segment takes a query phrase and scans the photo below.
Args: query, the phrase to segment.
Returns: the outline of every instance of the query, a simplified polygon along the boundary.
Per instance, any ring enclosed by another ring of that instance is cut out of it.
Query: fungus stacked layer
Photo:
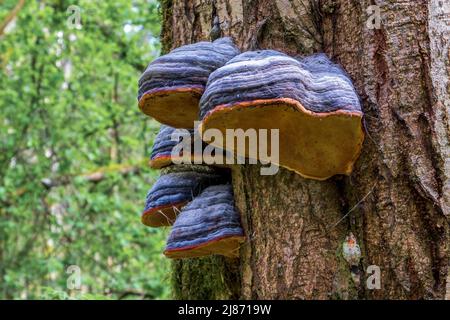
[[[142,223],[152,227],[169,226],[173,224],[181,208],[189,202],[205,188],[214,184],[224,183],[224,176],[209,167],[190,165],[188,166],[180,166],[168,167],[160,172],[162,174],[147,194],[145,208],[141,218]]]
[[[165,125],[161,125],[158,135],[156,137],[154,142],[150,159],[150,167],[155,169],[159,169],[169,165],[174,161],[173,156],[180,160],[187,155],[180,154],[172,155],[172,151],[178,144],[183,142],[182,131],[178,135],[176,132],[177,129]],[[194,131],[192,128],[184,133],[189,134],[189,138],[193,143],[194,135]],[[193,153],[194,151],[191,147],[192,154],[188,156],[189,160],[196,157]],[[185,150],[186,148],[182,149]]]
[[[207,188],[190,203],[186,206],[178,217],[173,226],[167,242],[166,249],[164,253],[167,257],[176,259],[198,257],[213,254],[219,254],[230,257],[236,257],[239,253],[239,246],[244,240],[244,233],[241,226],[240,217],[235,208],[232,189],[230,185],[215,185]]]
[[[315,55],[299,60],[273,50],[263,50],[243,53],[230,60],[227,64],[211,74],[205,91],[200,102],[200,115],[202,122],[199,129],[200,133],[212,128],[221,130],[225,137],[226,129],[279,129],[279,165],[294,171],[303,176],[320,180],[326,179],[336,174],[350,174],[355,160],[359,155],[364,136],[361,123],[362,113],[358,97],[350,80],[341,68],[333,63],[323,54]],[[206,141],[220,148],[226,147],[226,138],[222,140]],[[237,149],[231,150],[241,156],[249,157],[254,146],[246,146],[244,154],[239,154]],[[269,143],[269,154],[273,148]]]
[[[167,125],[178,128],[192,128],[198,117],[199,110],[198,106],[200,98],[204,91],[206,83],[211,72],[222,66],[240,52],[230,38],[220,38],[213,42],[200,42],[176,48],[169,53],[154,60],[147,68],[139,80],[139,88],[138,97],[140,109],[146,114]]]

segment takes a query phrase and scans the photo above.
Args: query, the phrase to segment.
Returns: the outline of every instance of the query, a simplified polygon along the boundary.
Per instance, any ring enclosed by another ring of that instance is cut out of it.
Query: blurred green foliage
[[[136,99],[138,77],[147,65],[160,52],[158,2],[149,0],[79,1],[40,0],[26,2],[0,39],[0,299],[88,299],[167,298],[169,294],[168,262],[161,255],[167,231],[147,228],[139,222],[146,192],[158,174],[147,168],[146,163],[158,125],[139,112]],[[70,275],[66,270],[73,264],[81,269],[81,289],[69,290],[67,284]],[[0,0],[0,25],[19,1]]]

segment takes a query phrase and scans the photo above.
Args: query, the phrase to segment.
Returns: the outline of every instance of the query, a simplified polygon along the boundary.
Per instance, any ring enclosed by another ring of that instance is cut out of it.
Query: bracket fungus
[[[224,182],[224,176],[212,168],[200,165],[180,165],[176,166],[170,166],[162,169],[160,177],[149,191],[146,198],[145,208],[142,214],[141,219],[142,223],[148,226],[153,227],[169,226],[173,224],[181,208],[189,202],[205,188],[211,185]]]
[[[177,145],[181,141],[181,137],[178,136],[179,140],[172,140],[172,134],[178,129],[165,125],[161,125],[160,129],[155,139],[153,146],[149,164],[151,168],[156,169],[160,169],[167,166],[171,165],[175,159],[173,159],[172,151]],[[193,141],[194,130],[189,128],[189,132]],[[195,158],[195,150],[189,155],[189,159]],[[178,159],[180,159],[185,155],[180,154]]]
[[[154,141],[149,163],[150,167],[154,169],[160,169],[173,164],[208,164],[217,167],[224,168],[228,157],[233,157],[227,151],[215,149],[209,150],[206,143],[204,143],[196,130],[192,129],[178,129],[161,124],[160,130]],[[205,148],[210,151],[204,153]]]
[[[186,206],[178,217],[173,226],[167,241],[167,245],[164,253],[167,257],[175,259],[197,257],[216,254],[232,257],[237,257],[239,254],[239,246],[245,239],[244,232],[241,226],[240,216],[236,210],[231,185],[216,185],[208,187],[190,203]]]
[[[179,47],[151,62],[140,78],[138,96],[139,106],[142,112],[167,125],[178,128],[192,128],[194,121],[198,119],[199,105],[200,98],[204,91],[207,80],[211,72],[222,66],[228,61],[239,53],[238,49],[233,43],[231,38],[226,37],[218,39],[213,42],[200,42]]]
[[[202,120],[199,129],[200,134],[210,128],[219,129],[225,138],[226,129],[279,129],[279,165],[296,172],[305,177],[320,180],[324,180],[336,174],[350,174],[354,163],[359,155],[364,137],[362,126],[362,113],[359,99],[350,79],[340,67],[334,64],[323,54],[318,54],[298,60],[273,50],[262,50],[242,53],[211,74],[200,103],[200,116]],[[220,148],[227,147],[226,139],[207,141]],[[245,148],[244,153],[239,154],[237,150],[229,150],[241,156],[249,157],[251,146]],[[268,161],[258,156],[260,160]]]

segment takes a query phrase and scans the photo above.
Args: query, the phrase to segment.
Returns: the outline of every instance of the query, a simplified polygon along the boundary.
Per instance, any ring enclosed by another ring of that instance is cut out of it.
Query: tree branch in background
[[[19,1],[15,7],[13,9],[6,17],[2,23],[1,21],[0,28],[0,37],[3,36],[6,28],[14,19],[18,14],[21,9],[22,9],[25,3],[25,0],[19,0]]]
[[[74,180],[80,178],[88,182],[96,183],[101,181],[105,178],[107,174],[112,173],[118,173],[122,175],[137,174],[141,171],[140,170],[141,164],[132,165],[128,164],[121,165],[113,165],[108,167],[100,168],[92,172],[83,174],[76,176],[63,176],[55,178],[45,178],[40,181],[46,188],[51,189],[51,188],[70,184]]]

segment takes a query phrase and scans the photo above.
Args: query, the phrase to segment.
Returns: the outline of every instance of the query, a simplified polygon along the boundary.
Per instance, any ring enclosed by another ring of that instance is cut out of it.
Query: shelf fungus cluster
[[[337,174],[350,174],[354,163],[359,155],[364,136],[362,125],[362,113],[360,103],[351,81],[340,67],[334,64],[322,53],[297,60],[274,50],[262,50],[243,53],[235,57],[210,75],[206,89],[200,101],[200,117],[202,121],[199,129],[200,133],[212,128],[220,130],[223,134],[223,140],[217,139],[210,142],[220,148],[227,146],[225,130],[230,129],[279,129],[279,165],[308,178],[323,180]],[[240,156],[249,157],[252,145],[243,149],[229,150]]]
[[[199,101],[204,91],[206,83],[211,72],[222,66],[240,52],[230,38],[220,38],[213,42],[200,42],[179,47],[151,62],[139,80],[138,98],[140,110],[163,124],[178,128],[192,128],[194,121],[198,119],[198,110]]]
[[[241,243],[244,238],[239,215],[235,207],[230,181],[230,173],[227,169],[206,165],[203,161],[202,153],[205,143],[195,135],[194,121],[198,120],[199,102],[210,73],[222,66],[239,52],[230,38],[222,38],[211,43],[203,42],[178,48],[152,62],[139,80],[138,98],[140,110],[162,123],[154,142],[149,164],[153,169],[160,169],[160,176],[148,193],[144,210],[141,216],[142,223],[151,227],[173,226],[169,236],[165,253],[167,257],[176,259],[218,254],[236,258]],[[178,147],[187,141],[193,145]],[[190,164],[182,164],[187,160]],[[181,131],[176,128],[188,129]],[[197,143],[201,148],[196,148]]]
[[[364,137],[361,106],[351,80],[339,66],[333,63],[322,53],[299,59],[272,50],[263,50],[240,53],[230,38],[222,38],[212,42],[201,42],[180,47],[151,62],[139,80],[138,103],[141,110],[161,123],[160,131],[155,140],[149,166],[155,169],[161,169],[161,175],[148,193],[142,219],[143,224],[151,227],[172,226],[164,254],[172,259],[187,258],[216,254],[232,257],[239,257],[239,247],[245,239],[239,213],[235,207],[229,171],[208,161],[223,151],[240,159],[247,158],[265,163],[273,163],[272,153],[277,153],[275,164],[293,171],[306,178],[324,180],[338,174],[350,174],[361,149]],[[278,130],[278,140],[264,147],[266,152],[256,152],[252,149],[262,146],[261,141],[253,145],[249,143],[242,148],[227,140],[229,129],[244,132],[251,130]],[[195,148],[184,150],[181,155],[174,151],[181,142],[172,135],[177,128],[184,128],[193,141],[200,141],[200,152]],[[193,160],[190,164],[180,164],[180,157]],[[205,152],[213,148],[217,153]],[[196,138],[197,128],[201,141]]]

